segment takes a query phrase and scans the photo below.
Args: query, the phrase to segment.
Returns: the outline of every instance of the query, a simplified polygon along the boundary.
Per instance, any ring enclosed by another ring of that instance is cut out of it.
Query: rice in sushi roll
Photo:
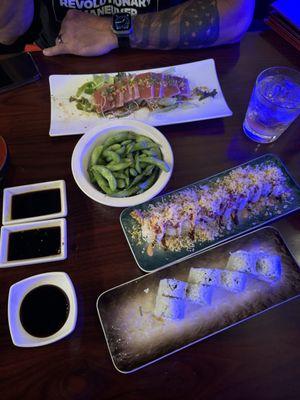
[[[244,290],[245,289],[246,283],[247,278],[245,273],[242,272],[225,270],[221,273],[221,285],[224,289],[235,292],[240,292]]]
[[[238,251],[231,253],[227,263],[226,269],[236,271],[254,274],[256,273],[256,258],[254,254],[243,250],[238,250]]]
[[[180,299],[161,295],[156,297],[156,302],[154,311],[154,315],[158,318],[169,319],[173,320],[182,319],[184,318],[185,303],[183,299]]]
[[[199,284],[191,283],[188,285],[187,292],[187,299],[190,301],[199,305],[207,305],[211,304],[212,293],[213,289],[212,286],[205,285]]]
[[[164,279],[160,280],[159,285],[157,296],[162,296],[160,295],[166,296],[183,299],[184,297],[185,299],[187,283],[179,280],[173,279]]]
[[[256,254],[256,268],[257,278],[260,279],[270,282],[276,281],[280,279],[281,273],[281,258],[277,255],[270,255],[266,253],[262,252]]]
[[[218,286],[220,282],[220,270],[218,269],[204,268],[191,268],[189,273],[188,282],[191,283],[207,285],[212,286]]]

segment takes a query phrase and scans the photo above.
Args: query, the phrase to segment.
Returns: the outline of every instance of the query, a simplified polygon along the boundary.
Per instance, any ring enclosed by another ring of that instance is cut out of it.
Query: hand
[[[69,10],[62,22],[60,34],[60,40],[56,39],[56,45],[52,47],[43,50],[43,54],[47,56],[51,56],[63,54],[71,54],[83,56],[99,56],[107,53],[113,49],[118,47],[118,43],[116,35],[113,32],[111,28],[111,18],[100,17],[75,10]]]

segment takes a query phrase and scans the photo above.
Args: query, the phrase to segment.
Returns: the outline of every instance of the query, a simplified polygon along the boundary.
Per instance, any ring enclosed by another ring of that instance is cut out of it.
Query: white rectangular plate
[[[17,224],[36,221],[45,220],[63,217],[67,216],[66,184],[64,180],[58,180],[56,181],[52,181],[26,185],[5,188],[3,192],[3,200],[2,223],[4,225]],[[18,219],[12,219],[12,197],[16,195],[47,190],[51,189],[59,189],[60,193],[61,211],[56,213],[48,214],[41,215],[33,217]]]
[[[215,63],[213,59],[200,61],[169,67],[132,71],[127,72],[135,74],[143,72],[163,72],[188,78],[191,89],[197,86],[207,86],[210,90],[217,89],[217,95],[213,98],[208,98],[200,101],[196,98],[190,102],[190,106],[179,107],[174,110],[166,112],[149,111],[148,109],[144,108],[131,114],[127,118],[141,121],[153,126],[158,126],[209,119],[231,116],[232,112],[229,108],[225,100],[216,74]],[[78,134],[82,134],[101,122],[108,120],[93,113],[88,113],[77,109],[74,102],[69,101],[70,96],[74,96],[79,86],[92,79],[92,75],[86,74],[84,75],[53,75],[49,77],[51,100],[51,113],[50,136],[56,136]],[[116,75],[115,72],[110,75]]]
[[[55,219],[43,221],[38,221],[34,222],[15,225],[7,225],[1,227],[0,250],[0,268],[13,267],[17,266],[21,266],[40,263],[52,262],[67,259],[67,228],[66,221],[63,217],[59,219]],[[61,236],[60,239],[60,254],[55,255],[17,260],[8,261],[8,251],[9,237],[10,233],[35,229],[48,228],[51,227],[60,227]]]
[[[99,318],[113,363],[119,372],[128,373],[135,371],[165,357],[247,320],[300,295],[300,269],[285,243],[279,232],[271,227],[266,227],[208,250],[197,256],[176,264],[145,275],[106,291],[99,296],[96,305]],[[271,284],[248,275],[245,290],[236,293],[214,286],[211,305],[202,306],[186,301],[185,318],[175,320],[158,318],[153,315],[159,283],[163,278],[176,279],[187,282],[190,268],[195,267],[207,267],[225,270],[229,255],[238,250],[244,250],[252,252],[261,251],[271,254],[276,254],[281,257],[282,265],[281,278]],[[254,336],[260,332],[253,332]]]

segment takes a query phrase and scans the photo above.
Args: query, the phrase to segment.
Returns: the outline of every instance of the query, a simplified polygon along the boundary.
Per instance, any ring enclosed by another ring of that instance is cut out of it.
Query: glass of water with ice
[[[276,140],[300,114],[300,72],[287,67],[272,67],[261,72],[257,78],[252,94],[244,122],[243,127],[245,134],[254,141],[262,143],[270,143]]]

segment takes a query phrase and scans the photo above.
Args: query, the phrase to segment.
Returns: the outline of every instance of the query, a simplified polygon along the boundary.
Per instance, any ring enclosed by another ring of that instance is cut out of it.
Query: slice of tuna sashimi
[[[160,97],[166,97],[164,98],[173,97],[177,95],[180,94],[180,90],[178,86],[177,80],[172,76],[168,75],[163,75],[163,81],[162,81]]]
[[[152,80],[151,73],[141,73],[143,74],[139,74],[134,77],[134,82],[137,83],[140,96],[140,98],[145,99],[150,99],[154,98],[154,86]]]
[[[106,84],[92,94],[97,113],[101,113],[122,107],[126,104],[138,99],[143,99],[147,100],[157,98],[170,98],[178,95],[186,97],[190,97],[191,95],[188,79],[177,76],[159,73],[149,72],[139,74],[123,76],[112,84]]]
[[[176,81],[180,91],[180,95],[182,96],[189,97],[191,96],[191,91],[189,85],[188,79],[179,77],[174,77],[174,78]]]
[[[115,108],[116,108],[116,98],[115,87],[112,83],[112,85],[103,85],[100,89],[95,91],[93,95],[97,112],[103,112],[111,110]]]
[[[93,97],[95,106],[97,113],[102,113],[106,103],[106,99],[101,90],[98,90],[94,92]]]

